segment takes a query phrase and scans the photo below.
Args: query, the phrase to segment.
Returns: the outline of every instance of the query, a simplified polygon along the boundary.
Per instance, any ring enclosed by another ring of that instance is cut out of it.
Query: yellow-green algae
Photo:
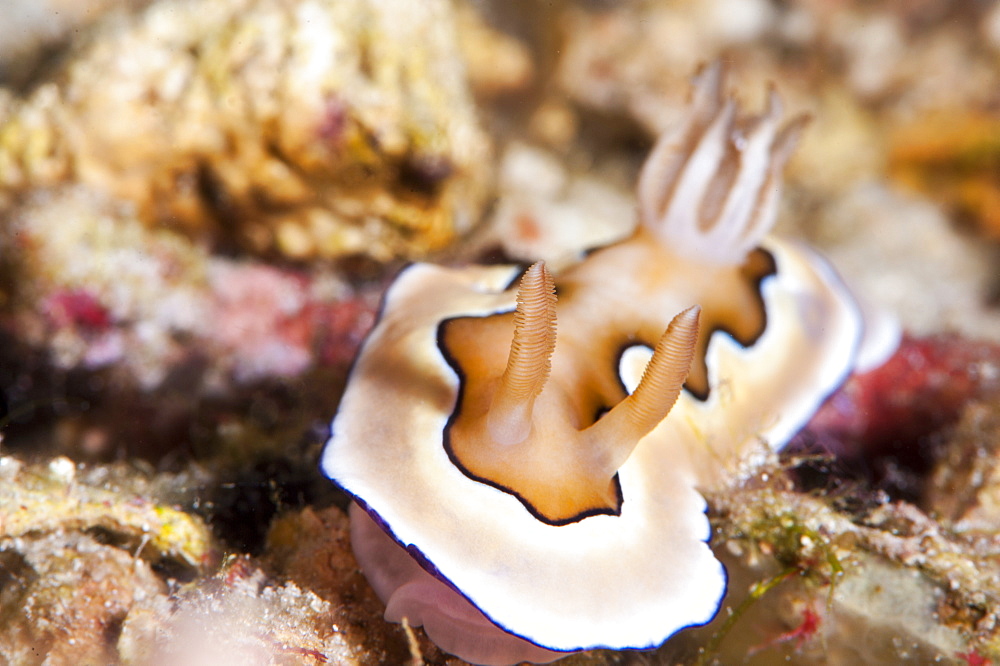
[[[0,457],[0,545],[5,540],[58,531],[104,531],[117,542],[128,544],[129,549],[139,557],[153,561],[165,558],[176,560],[197,570],[209,567],[218,551],[207,526],[199,517],[158,502],[148,494],[119,489],[100,481],[100,476],[79,474],[76,465],[67,458],[57,458],[44,465],[25,465],[12,456]]]

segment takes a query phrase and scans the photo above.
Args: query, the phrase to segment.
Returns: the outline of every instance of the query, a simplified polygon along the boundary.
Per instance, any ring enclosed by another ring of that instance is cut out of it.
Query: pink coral
[[[306,279],[268,266],[214,262],[209,269],[209,280],[213,301],[212,311],[215,324],[210,334],[212,339],[232,355],[234,377],[239,381],[246,381],[271,375],[292,376],[301,372],[309,365],[311,358],[307,337],[301,329],[287,324],[301,315],[307,303]]]
[[[99,332],[108,328],[112,324],[110,312],[99,300],[96,296],[83,288],[58,290],[45,299],[42,308],[52,324],[59,328],[68,326],[91,332]]]
[[[322,292],[321,280],[298,272],[256,264],[215,261],[209,270],[209,280],[212,297],[211,311],[215,324],[208,333],[210,340],[221,347],[222,355],[230,358],[233,377],[240,383],[268,377],[287,377],[297,375],[313,364],[347,364],[374,320],[374,306],[353,293],[341,294],[342,298],[327,298]]]

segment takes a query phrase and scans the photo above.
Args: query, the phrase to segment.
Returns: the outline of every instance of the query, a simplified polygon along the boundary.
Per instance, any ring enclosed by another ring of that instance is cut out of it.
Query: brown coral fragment
[[[268,537],[268,546],[264,557],[275,574],[304,589],[311,590],[333,608],[329,621],[336,624],[350,643],[357,646],[362,663],[405,663],[410,652],[406,634],[398,627],[382,620],[384,607],[361,573],[351,550],[348,518],[339,508],[332,507],[319,511],[307,508],[300,512],[287,514],[274,522]],[[423,655],[437,655],[441,653],[426,638],[421,630],[417,630]]]
[[[116,663],[114,643],[126,615],[136,602],[162,594],[165,587],[146,562],[121,549],[103,544],[91,537],[76,531],[58,530],[40,535],[29,535],[12,539],[0,539],[0,585],[4,589],[0,599],[0,664],[79,664]]]
[[[450,4],[441,0],[429,2],[285,2],[281,0],[228,0],[207,5],[189,0],[163,0],[124,20],[102,23],[89,40],[79,41],[67,65],[28,97],[0,99],[0,200],[13,201],[21,192],[77,182],[116,198],[133,201],[146,224],[169,226],[218,244],[301,259],[359,254],[379,259],[419,255],[445,244],[480,214],[484,191],[489,143],[477,124],[456,46]]]

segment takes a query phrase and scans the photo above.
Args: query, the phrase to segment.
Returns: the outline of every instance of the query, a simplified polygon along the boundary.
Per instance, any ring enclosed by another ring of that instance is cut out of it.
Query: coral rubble
[[[208,4],[186,0],[164,0],[123,19],[101,23],[88,39],[79,40],[66,64],[25,98],[0,95],[0,200],[11,202],[22,192],[78,183],[108,196],[132,202],[146,225],[171,228],[218,245],[234,244],[253,253],[275,252],[296,259],[362,254],[380,259],[417,255],[442,246],[479,216],[483,202],[489,145],[475,118],[454,39],[453,19],[447,2],[285,2],[278,0],[230,0]]]

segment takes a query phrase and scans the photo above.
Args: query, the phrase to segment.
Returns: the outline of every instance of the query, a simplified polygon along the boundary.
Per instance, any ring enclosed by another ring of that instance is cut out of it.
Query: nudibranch
[[[480,665],[551,661],[566,652],[592,648],[651,648],[684,627],[707,623],[716,613],[726,586],[726,573],[707,545],[710,533],[702,491],[732,482],[789,440],[852,369],[862,330],[860,310],[833,270],[813,250],[768,234],[776,215],[781,172],[803,123],[782,121],[781,103],[773,89],[761,116],[744,116],[724,93],[720,68],[714,65],[697,75],[689,111],[679,126],[659,139],[641,172],[638,187],[640,225],[630,238],[589,252],[580,262],[552,276],[544,265],[449,268],[421,263],[407,267],[385,294],[382,312],[355,363],[321,463],[326,474],[352,496],[352,544],[363,571],[387,606],[385,618],[422,626],[442,649]]]

